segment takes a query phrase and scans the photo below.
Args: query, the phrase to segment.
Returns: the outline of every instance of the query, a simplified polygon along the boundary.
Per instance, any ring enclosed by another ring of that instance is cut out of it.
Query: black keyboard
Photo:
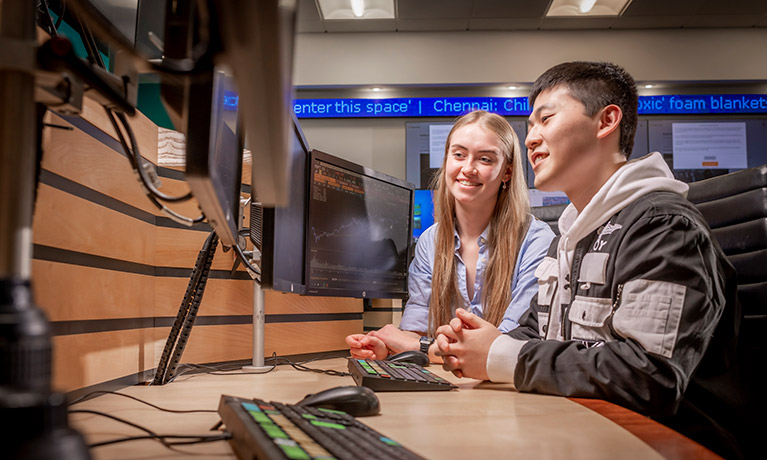
[[[290,459],[294,460],[313,459],[422,459],[395,441],[381,434],[344,412],[333,410],[263,401],[258,399],[245,399],[222,395],[218,411],[225,426],[232,435],[230,442],[238,458],[242,460],[263,459]]]
[[[357,359],[351,358],[348,362],[348,368],[357,386],[364,386],[376,391],[384,392],[389,391],[448,391],[458,387],[446,380],[430,372],[420,365],[403,362],[394,362],[378,360]]]

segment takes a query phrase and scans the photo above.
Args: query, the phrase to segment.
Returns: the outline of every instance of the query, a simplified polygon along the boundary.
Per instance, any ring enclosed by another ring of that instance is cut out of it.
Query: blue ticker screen
[[[504,116],[526,116],[531,113],[527,97],[443,97],[441,98],[405,98],[371,99],[352,98],[344,99],[298,99],[293,101],[293,108],[297,118],[368,118],[397,117],[455,117],[474,110],[485,110]],[[640,115],[695,114],[760,114],[767,113],[767,94],[721,94],[719,95],[674,95],[640,96],[638,110]]]

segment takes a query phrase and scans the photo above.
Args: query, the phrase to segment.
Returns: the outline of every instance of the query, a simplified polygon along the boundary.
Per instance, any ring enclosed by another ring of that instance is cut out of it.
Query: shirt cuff
[[[493,382],[504,383],[508,382],[513,384],[514,380],[514,373],[518,360],[518,356],[521,349],[527,341],[515,339],[505,334],[498,336],[492,344],[488,354],[486,370],[489,380]]]

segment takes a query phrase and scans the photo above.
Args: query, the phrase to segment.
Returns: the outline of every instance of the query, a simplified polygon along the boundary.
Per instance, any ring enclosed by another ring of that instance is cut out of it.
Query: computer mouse
[[[408,350],[390,356],[386,358],[386,361],[399,362],[406,362],[416,364],[425,367],[429,365],[429,359],[428,355],[420,351],[416,350]]]
[[[332,388],[308,395],[296,404],[304,406],[310,406],[343,411],[355,417],[362,416],[377,415],[380,411],[380,405],[379,400],[374,391],[366,387],[354,386],[342,386]]]

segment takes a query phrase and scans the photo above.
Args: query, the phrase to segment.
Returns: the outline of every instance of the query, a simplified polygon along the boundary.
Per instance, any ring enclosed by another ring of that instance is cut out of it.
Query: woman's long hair
[[[507,121],[499,115],[483,111],[473,111],[459,118],[452,128],[447,138],[442,166],[434,178],[432,186],[435,190],[435,220],[438,224],[431,287],[429,311],[429,331],[431,335],[438,326],[448,323],[453,316],[454,307],[464,307],[457,280],[454,234],[455,220],[455,199],[446,184],[445,166],[452,135],[458,128],[475,123],[497,134],[501,144],[504,166],[511,164],[511,177],[506,188],[499,187],[498,196],[490,221],[488,236],[489,258],[485,272],[482,292],[483,318],[498,327],[511,300],[511,284],[519,249],[528,229],[530,218],[530,208],[528,192],[523,172],[522,155],[517,136]]]

